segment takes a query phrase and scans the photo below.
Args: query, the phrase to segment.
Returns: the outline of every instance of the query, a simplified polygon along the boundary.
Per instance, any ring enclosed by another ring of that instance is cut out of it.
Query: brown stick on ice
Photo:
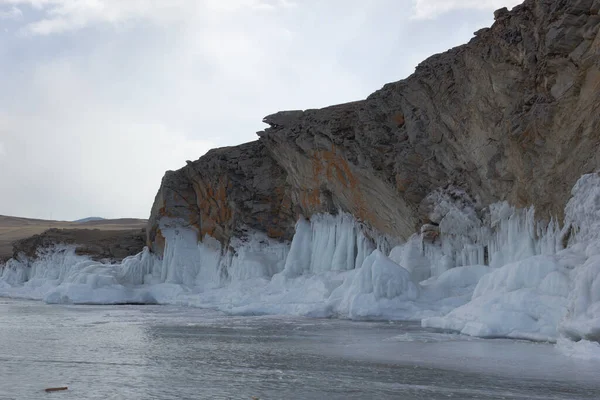
[[[61,391],[68,390],[68,387],[58,387],[54,388],[47,388],[46,387],[45,392],[50,392]]]

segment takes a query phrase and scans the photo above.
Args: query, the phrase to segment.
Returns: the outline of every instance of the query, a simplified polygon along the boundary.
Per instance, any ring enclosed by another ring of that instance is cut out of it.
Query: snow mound
[[[559,328],[562,334],[572,339],[577,340],[586,339],[591,340],[600,341],[600,254],[595,254],[588,259],[584,264],[572,273],[574,276],[574,288],[569,295],[569,311],[567,316],[564,321],[560,324]]]
[[[475,288],[471,301],[467,304],[452,311],[444,317],[425,318],[422,322],[422,326],[453,330],[472,336],[487,337],[505,337],[538,340],[553,340],[557,335],[557,325],[566,314],[568,302],[567,297],[569,293],[569,281],[562,268],[553,256],[535,256],[503,267],[483,276]]]
[[[347,316],[351,318],[375,318],[382,317],[393,318],[394,311],[400,308],[403,302],[416,300],[419,294],[419,287],[412,281],[410,272],[406,269],[395,263],[378,250],[375,250],[366,258],[361,267],[346,278],[343,284],[332,293],[329,301],[336,314]]]

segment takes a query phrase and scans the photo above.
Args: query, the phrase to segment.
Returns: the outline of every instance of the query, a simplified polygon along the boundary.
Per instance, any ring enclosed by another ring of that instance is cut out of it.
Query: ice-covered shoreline
[[[276,242],[259,233],[236,239],[224,253],[219,242],[209,237],[198,243],[195,230],[165,227],[166,248],[162,260],[147,250],[118,264],[100,263],[75,254],[73,247],[59,247],[43,252],[37,260],[10,260],[3,268],[0,283],[0,296],[34,299],[52,303],[109,304],[135,303],[174,304],[218,309],[232,314],[281,314],[359,319],[421,320],[423,326],[454,331],[481,337],[502,337],[554,342],[562,338],[600,340],[600,175],[590,174],[582,177],[575,186],[565,212],[565,228],[559,229],[558,223],[537,224],[533,210],[516,210],[504,203],[490,206],[489,221],[480,221],[469,208],[440,196],[436,208],[444,215],[439,225],[440,241],[429,242],[416,235],[403,244],[392,248],[385,238],[369,237],[360,224],[347,214],[313,216],[310,221],[300,217],[292,243]]]

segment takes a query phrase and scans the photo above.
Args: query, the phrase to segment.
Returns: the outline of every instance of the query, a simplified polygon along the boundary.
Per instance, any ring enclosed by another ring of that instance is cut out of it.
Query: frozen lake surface
[[[169,306],[87,306],[47,305],[40,302],[0,299],[0,399],[249,399],[253,396],[263,399],[594,399],[600,398],[599,361],[576,359],[564,356],[554,345],[510,340],[486,340],[425,330],[413,323],[362,322],[284,317],[231,317],[215,311]],[[69,391],[45,394],[43,388],[69,385]]]

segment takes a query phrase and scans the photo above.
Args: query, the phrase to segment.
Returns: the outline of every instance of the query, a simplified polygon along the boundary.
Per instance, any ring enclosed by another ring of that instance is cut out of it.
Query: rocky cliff
[[[428,208],[427,195],[440,188],[454,187],[468,193],[477,210],[502,199],[516,206],[535,205],[539,217],[561,216],[571,188],[579,177],[600,167],[600,0],[528,0],[511,10],[497,10],[493,27],[480,30],[469,43],[425,60],[408,79],[386,85],[365,100],[316,110],[278,112],[263,119],[270,126],[259,134],[259,141],[212,151],[178,171],[167,171],[156,198],[148,226],[148,246],[159,255],[165,249],[160,227],[179,224],[195,228],[200,241],[207,233],[227,245],[231,237],[243,235],[248,228],[261,231],[273,238],[290,240],[297,217],[341,210],[352,214],[357,220],[387,235],[405,239],[434,217]]]

